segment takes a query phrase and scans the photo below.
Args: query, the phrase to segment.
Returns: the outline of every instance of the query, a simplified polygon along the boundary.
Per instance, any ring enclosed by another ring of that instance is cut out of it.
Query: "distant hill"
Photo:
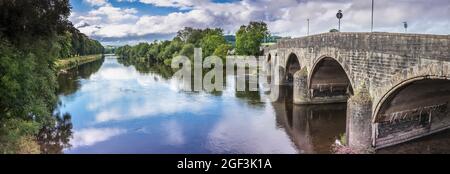
[[[234,48],[236,41],[236,37],[233,35],[226,35],[224,36],[226,40],[229,44],[233,45]]]
[[[263,43],[276,43],[277,41],[278,40],[282,38],[283,37],[277,36],[272,36],[265,38],[263,41]]]
[[[114,54],[116,49],[119,47],[117,46],[108,45],[103,48],[105,48],[104,53],[107,54]]]

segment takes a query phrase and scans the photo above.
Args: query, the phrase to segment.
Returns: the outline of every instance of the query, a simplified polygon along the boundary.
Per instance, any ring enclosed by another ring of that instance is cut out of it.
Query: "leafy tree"
[[[56,94],[57,87],[54,61],[58,58],[86,54],[100,53],[104,50],[99,42],[90,39],[76,30],[68,20],[70,12],[69,0],[35,0],[31,1],[21,0],[0,0],[0,121],[0,153],[39,153],[37,138],[38,133],[43,127],[52,128],[56,126],[58,121],[53,114],[58,100]]]
[[[335,29],[330,29],[329,33],[330,32],[339,32],[339,30]]]
[[[193,59],[195,46],[193,44],[189,43],[187,44],[185,44],[180,52],[180,54],[178,55],[186,56],[192,59]]]
[[[203,57],[207,57],[213,55],[214,52],[218,47],[227,43],[223,35],[221,35],[214,33],[209,33],[202,39],[201,43],[201,47],[203,51]]]
[[[170,41],[162,41],[160,42],[156,41],[150,44],[146,43],[140,43],[134,46],[130,46],[128,45],[117,48],[115,51],[118,56],[125,59],[135,60],[143,57],[152,62],[163,64],[170,65],[170,60],[174,57],[179,55],[183,55],[193,59],[194,51],[194,47],[202,47],[204,51],[202,56],[206,57],[214,54],[217,48],[227,43],[224,37],[222,29],[209,29],[211,28],[203,29],[195,29],[187,27],[177,33],[177,36]],[[224,51],[225,46],[223,46],[222,50],[217,50],[218,54],[223,55],[227,53],[228,50]]]
[[[227,54],[228,56],[228,51],[231,50],[232,46],[231,48],[231,45],[227,44],[223,44],[219,46],[218,46],[215,50],[213,54],[214,55],[219,57],[223,59],[226,59]]]
[[[267,26],[264,22],[249,22],[251,23],[247,26],[244,25],[240,27],[236,34],[236,53],[240,55],[259,55],[260,53],[260,47],[262,42],[264,38],[266,38],[269,34]]]

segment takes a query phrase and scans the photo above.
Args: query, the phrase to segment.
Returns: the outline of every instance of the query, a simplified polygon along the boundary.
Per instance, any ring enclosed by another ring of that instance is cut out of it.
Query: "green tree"
[[[187,44],[185,44],[179,54],[180,55],[190,57],[188,58],[193,59],[195,46],[193,44],[189,43]]]
[[[329,33],[330,32],[339,32],[339,30],[335,29],[330,29]]]
[[[218,47],[227,43],[223,35],[220,35],[216,33],[209,33],[202,39],[201,43],[201,47],[203,52],[203,57],[207,57],[213,55],[214,52]]]
[[[247,26],[244,25],[240,27],[236,34],[236,53],[239,55],[259,55],[260,53],[260,47],[263,40],[265,38],[269,36],[269,34],[267,26],[264,22],[249,22],[251,23]]]
[[[228,44],[223,44],[219,46],[215,49],[215,50],[213,54],[214,55],[219,57],[223,59],[226,59],[227,54],[228,56],[228,51],[231,50],[232,46]]]
[[[52,128],[56,126],[58,121],[53,113],[58,101],[56,94],[57,87],[54,61],[58,58],[67,57],[77,54],[101,53],[104,49],[98,41],[91,40],[74,28],[68,20],[70,12],[69,0],[39,0],[29,1],[21,0],[7,1],[1,0],[0,5],[0,121],[0,153],[39,153],[37,139],[38,133],[43,127]]]

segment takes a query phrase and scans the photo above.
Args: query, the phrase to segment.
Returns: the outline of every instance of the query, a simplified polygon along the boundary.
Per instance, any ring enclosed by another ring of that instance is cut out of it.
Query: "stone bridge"
[[[265,62],[265,70],[273,83],[272,93],[282,95],[272,95],[278,100],[290,98],[289,102],[297,104],[318,104],[347,102],[347,116],[346,137],[349,146],[361,150],[373,148],[377,149],[397,144],[421,137],[446,129],[450,127],[450,35],[403,34],[374,32],[376,33],[327,33],[299,38],[279,40],[277,44],[264,48]],[[287,86],[290,91],[281,91],[280,86]]]

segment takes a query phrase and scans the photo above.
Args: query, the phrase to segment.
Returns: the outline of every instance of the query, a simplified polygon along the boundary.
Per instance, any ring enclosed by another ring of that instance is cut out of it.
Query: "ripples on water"
[[[73,136],[70,141],[71,147],[64,149],[65,153],[330,153],[330,147],[339,136],[345,133],[345,122],[346,104],[303,106],[282,103],[271,103],[266,100],[266,95],[259,92],[235,92],[233,76],[226,76],[226,87],[224,91],[212,93],[203,92],[193,93],[178,91],[179,81],[171,78],[173,72],[165,66],[154,66],[144,63],[135,64],[119,60],[112,56],[107,56],[105,59],[84,65],[59,77],[60,88],[59,95],[61,103],[57,111],[63,113],[68,113],[72,116]]]

